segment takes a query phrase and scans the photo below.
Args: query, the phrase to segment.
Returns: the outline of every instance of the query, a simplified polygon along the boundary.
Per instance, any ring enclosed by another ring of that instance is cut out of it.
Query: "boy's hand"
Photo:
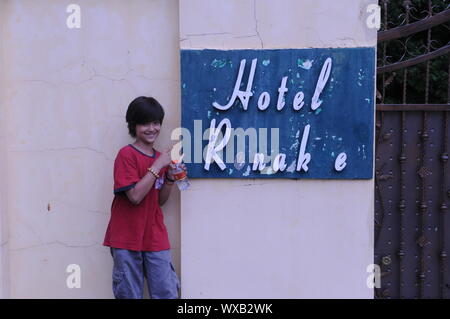
[[[152,166],[159,170],[170,164],[171,160],[171,153],[173,146],[173,145],[169,147],[164,149],[161,153],[157,160],[156,160]]]

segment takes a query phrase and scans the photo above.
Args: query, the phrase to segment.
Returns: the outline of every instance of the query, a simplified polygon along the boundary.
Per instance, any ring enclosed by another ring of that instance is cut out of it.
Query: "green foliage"
[[[426,103],[427,73],[427,63],[429,68],[428,85],[428,103],[448,103],[449,67],[450,55],[444,55],[429,61],[407,68],[406,74],[404,68],[393,72],[385,73],[384,77],[385,89],[384,103],[388,104],[407,103]],[[402,61],[427,53],[429,31],[427,30],[415,34],[411,36],[389,41],[378,45],[378,66],[383,65],[383,53],[386,49],[386,64]],[[386,12],[380,0],[382,23],[381,30],[394,28],[406,24],[406,9],[402,0],[389,0]],[[450,43],[450,23],[431,28],[430,52]],[[411,0],[410,12],[408,18],[410,24],[428,17],[429,12],[429,0]],[[448,0],[431,0],[433,15],[450,8]],[[383,91],[383,77],[380,73],[377,77],[377,89],[382,95]],[[403,91],[405,74],[406,78],[406,101],[403,101]],[[377,103],[381,103],[381,99],[377,99]]]

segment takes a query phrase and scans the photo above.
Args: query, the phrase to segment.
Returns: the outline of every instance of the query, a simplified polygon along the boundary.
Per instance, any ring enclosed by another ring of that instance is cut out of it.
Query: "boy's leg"
[[[116,299],[142,299],[143,297],[144,274],[143,269],[143,265],[142,252],[127,250],[125,249],[111,248],[111,253],[113,257],[114,264],[113,269],[113,292]]]
[[[143,252],[145,272],[147,279],[149,294],[152,299],[178,299],[179,281],[173,266],[170,250],[162,250],[164,251],[152,252]]]

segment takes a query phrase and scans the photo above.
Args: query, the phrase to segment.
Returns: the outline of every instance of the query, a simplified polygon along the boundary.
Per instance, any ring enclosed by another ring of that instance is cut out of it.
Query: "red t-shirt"
[[[114,165],[114,197],[111,208],[111,216],[105,237],[103,245],[115,248],[119,248],[137,251],[159,251],[169,249],[170,247],[167,231],[164,222],[163,214],[158,202],[159,194],[159,189],[164,181],[164,174],[168,168],[163,168],[159,173],[160,177],[154,184],[142,201],[137,205],[132,204],[128,198],[125,192],[130,189],[148,173],[147,170],[161,154],[155,150],[155,156],[150,156],[143,153],[130,144],[119,150]]]

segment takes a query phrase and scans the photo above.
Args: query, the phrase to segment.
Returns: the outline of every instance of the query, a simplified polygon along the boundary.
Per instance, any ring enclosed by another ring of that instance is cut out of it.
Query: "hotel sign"
[[[229,50],[181,50],[182,141],[184,158],[190,177],[213,178],[310,178],[333,179],[371,179],[373,172],[374,92],[375,74],[375,48],[341,48],[337,49]]]

